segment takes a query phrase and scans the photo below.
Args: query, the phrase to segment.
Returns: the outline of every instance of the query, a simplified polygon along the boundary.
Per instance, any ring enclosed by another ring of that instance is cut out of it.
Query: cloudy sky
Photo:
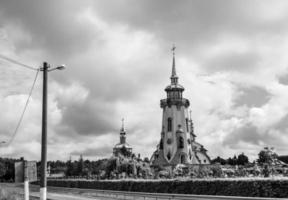
[[[158,102],[165,97],[164,89],[169,83],[172,60],[171,50],[172,44],[176,45],[176,64],[180,82],[185,88],[184,97],[190,99],[197,140],[207,148],[210,157],[220,156],[225,157],[236,155],[243,152],[253,159],[264,146],[275,146],[277,154],[288,154],[288,55],[288,2],[268,0],[219,0],[215,1],[201,0],[147,0],[67,1],[5,0],[0,2],[0,54],[37,68],[45,61],[54,66],[65,63],[68,69],[62,71],[49,72],[49,114],[48,137],[48,160],[78,158],[81,153],[85,158],[95,159],[111,156],[113,145],[119,141],[119,132],[122,117],[124,117],[129,141],[135,152],[148,157],[153,153],[160,138],[162,112]],[[36,72],[0,59],[0,141],[7,141],[13,134],[26,100]],[[23,156],[29,159],[40,159],[42,80],[42,74],[39,74],[34,91],[22,123],[14,140],[9,146],[0,147],[0,156],[18,157]]]

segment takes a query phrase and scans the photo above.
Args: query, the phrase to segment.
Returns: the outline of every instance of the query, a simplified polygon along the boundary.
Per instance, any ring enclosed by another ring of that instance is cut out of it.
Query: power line
[[[0,58],[4,59],[5,60],[20,66],[27,68],[31,70],[33,70],[37,71],[38,69],[35,68],[22,63],[13,59],[12,59],[0,54]]]
[[[17,133],[23,119],[24,115],[29,103],[30,98],[31,98],[34,87],[40,70],[39,68],[36,73],[36,75],[33,82],[32,86],[30,90],[28,98],[27,98],[25,106],[18,122],[14,132],[12,136],[8,142],[7,142],[5,146],[9,146],[11,144],[15,137]]]

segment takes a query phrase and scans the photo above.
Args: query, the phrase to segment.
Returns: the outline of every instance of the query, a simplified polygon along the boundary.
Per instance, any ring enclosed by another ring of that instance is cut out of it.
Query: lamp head
[[[66,68],[66,65],[64,64],[61,65],[56,67],[58,70],[62,70]]]

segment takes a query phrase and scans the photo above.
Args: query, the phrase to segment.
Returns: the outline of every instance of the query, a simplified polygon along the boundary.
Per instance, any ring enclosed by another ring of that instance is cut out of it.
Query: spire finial
[[[173,44],[172,49],[171,49],[173,53],[174,56],[175,54],[176,47],[175,44]]]
[[[192,110],[190,108],[189,112],[190,122],[192,119]]]
[[[121,122],[122,120],[122,126],[121,130],[125,131],[124,130],[124,118],[122,118]]]
[[[176,76],[176,72],[175,61],[175,53],[176,47],[174,43],[171,50],[173,52],[173,56],[172,71],[172,77]]]
[[[172,84],[177,84],[178,82],[178,78],[176,73],[175,58],[175,51],[176,47],[174,43],[171,50],[173,54],[172,68],[171,81]]]

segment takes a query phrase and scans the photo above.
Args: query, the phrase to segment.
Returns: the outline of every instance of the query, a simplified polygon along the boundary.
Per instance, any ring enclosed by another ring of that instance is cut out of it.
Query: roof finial
[[[172,67],[171,82],[173,84],[177,84],[178,82],[178,78],[176,73],[175,58],[175,51],[176,47],[174,43],[171,50],[173,53],[173,58]]]
[[[176,76],[176,72],[175,61],[175,52],[176,48],[175,44],[173,44],[172,49],[171,49],[173,53],[173,57],[172,70],[172,77]]]
[[[122,118],[121,122],[122,120],[122,126],[121,130],[124,131],[124,118]]]
[[[175,54],[176,47],[175,44],[173,44],[172,49],[171,49],[173,53],[174,56]]]

